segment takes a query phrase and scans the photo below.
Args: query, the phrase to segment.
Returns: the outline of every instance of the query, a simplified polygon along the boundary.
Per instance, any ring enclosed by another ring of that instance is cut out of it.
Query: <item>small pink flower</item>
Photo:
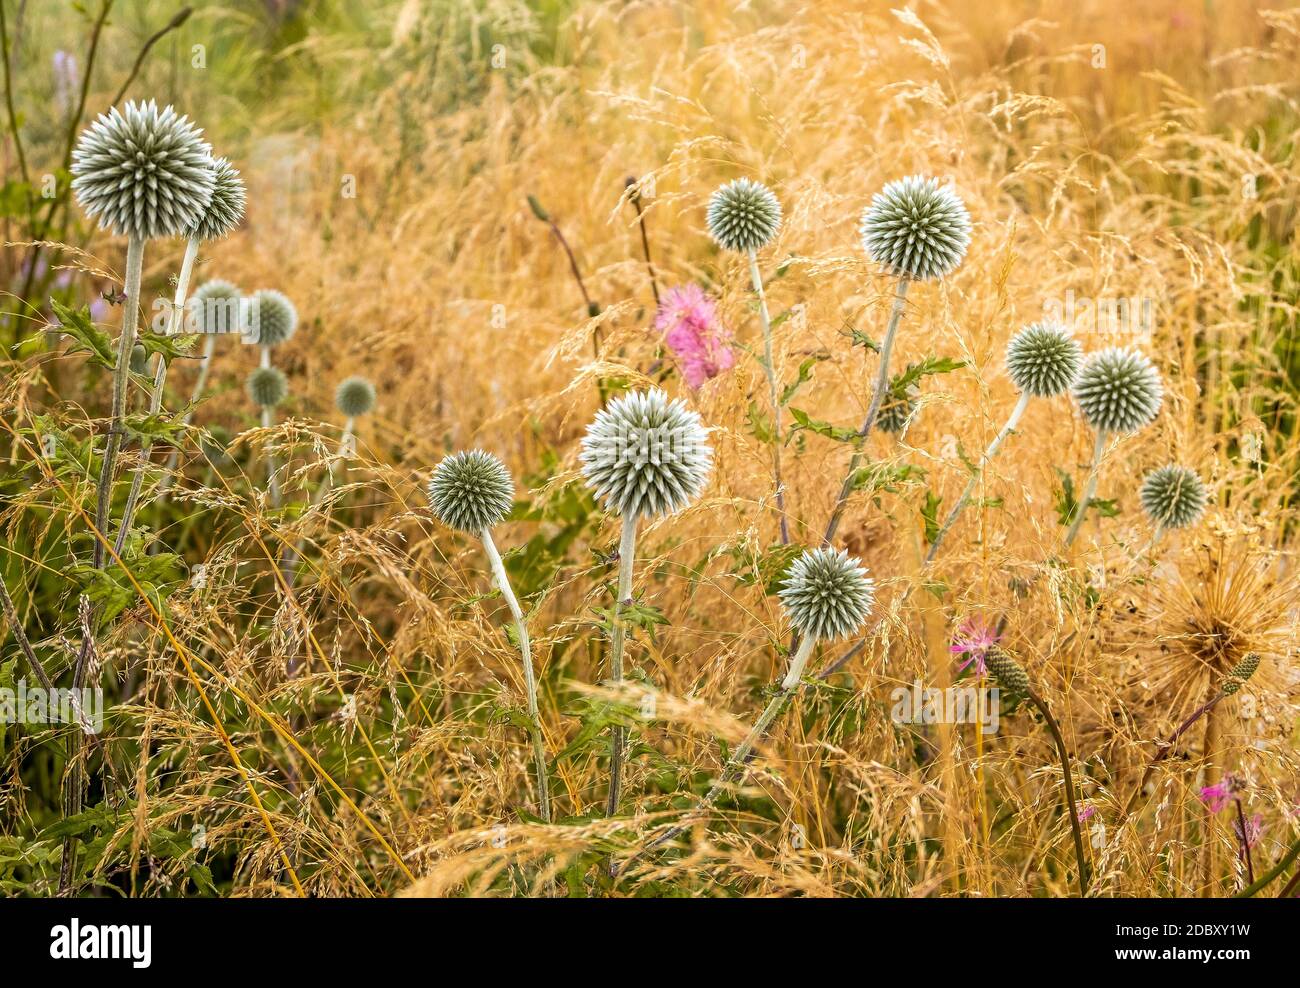
[[[663,336],[665,343],[676,358],[686,383],[694,389],[735,365],[735,357],[730,345],[731,336],[718,317],[716,302],[697,285],[690,284],[665,292],[656,317],[655,327]]]
[[[1240,781],[1233,775],[1229,773],[1218,783],[1201,789],[1198,797],[1207,807],[1211,813],[1217,813],[1238,796],[1242,789]]]
[[[1263,833],[1263,823],[1262,814],[1257,813],[1245,821],[1245,834],[1242,833],[1241,820],[1233,819],[1233,829],[1238,838],[1248,847],[1254,847]]]
[[[995,628],[982,619],[973,617],[966,620],[958,628],[949,650],[952,654],[966,656],[966,660],[958,668],[958,672],[965,671],[973,662],[976,667],[976,674],[984,677],[987,673],[985,657],[990,649],[999,641],[1000,637]]]
[[[1077,820],[1081,823],[1085,822],[1093,816],[1096,812],[1096,805],[1086,804],[1079,809],[1077,816]]]

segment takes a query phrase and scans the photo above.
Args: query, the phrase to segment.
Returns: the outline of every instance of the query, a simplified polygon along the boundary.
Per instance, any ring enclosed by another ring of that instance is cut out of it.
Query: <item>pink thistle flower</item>
[[[1086,804],[1079,809],[1077,816],[1077,820],[1081,823],[1085,822],[1093,816],[1096,812],[1096,806],[1091,804]]]
[[[989,650],[994,647],[1001,637],[994,628],[981,618],[972,618],[966,620],[959,626],[949,649],[950,653],[966,657],[966,661],[958,667],[958,672],[964,671],[974,662],[977,676],[987,676],[985,658]]]
[[[730,344],[731,334],[722,324],[718,315],[716,302],[696,284],[688,284],[680,288],[671,289],[665,293],[656,316],[655,327],[662,334],[666,345],[676,358],[686,383],[693,388],[698,388],[735,364],[735,356]]]

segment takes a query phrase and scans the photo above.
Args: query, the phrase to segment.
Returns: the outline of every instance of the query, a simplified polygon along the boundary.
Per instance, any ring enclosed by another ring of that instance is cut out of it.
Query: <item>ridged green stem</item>
[[[769,387],[769,397],[773,421],[773,433],[772,454],[776,504],[779,518],[780,539],[783,545],[789,544],[788,518],[786,513],[782,467],[782,449],[783,435],[780,396],[776,369],[774,365],[774,346],[771,322],[755,250],[751,249],[748,253],[751,282],[758,299],[760,319],[764,342],[764,367]]]
[[[625,629],[622,617],[622,608],[632,603],[632,583],[637,517],[633,515],[623,519],[619,550],[619,569],[615,615],[611,635],[610,660],[610,682],[616,689],[621,685],[623,678],[623,658],[625,642]],[[616,723],[611,730],[610,761],[610,779],[606,811],[607,817],[617,814],[621,793],[623,760],[626,737],[626,727]]]

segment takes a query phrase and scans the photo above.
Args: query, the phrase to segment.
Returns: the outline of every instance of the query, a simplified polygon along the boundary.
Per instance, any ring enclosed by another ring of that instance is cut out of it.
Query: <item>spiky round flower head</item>
[[[591,423],[581,443],[580,459],[586,482],[606,507],[626,517],[652,516],[681,510],[703,490],[712,465],[712,453],[701,419],[680,400],[672,400],[659,388],[646,391],[629,393],[610,402]]]
[[[916,408],[916,403],[910,394],[896,394],[891,390],[885,397],[878,411],[875,426],[885,432],[893,434],[901,433],[908,423]]]
[[[970,240],[971,222],[965,205],[952,189],[933,178],[911,176],[888,184],[873,196],[872,202],[863,212],[859,230],[863,245],[869,257],[895,276],[918,280],[943,277],[956,268],[963,258]]]
[[[241,291],[232,283],[219,279],[213,279],[206,282],[195,291],[188,303],[192,328],[199,333],[208,334],[238,333],[243,331],[244,317]]]
[[[477,534],[498,524],[509,514],[513,504],[514,488],[513,480],[503,462],[493,454],[480,449],[449,454],[435,469],[428,485],[428,495],[432,510],[446,524],[454,528]]]
[[[791,566],[778,593],[791,623],[800,634],[818,639],[833,640],[851,635],[867,620],[874,603],[874,581],[867,575],[858,558],[848,556],[844,550],[820,548],[805,551]]]
[[[72,188],[82,209],[111,233],[141,239],[185,235],[200,221],[211,199],[215,182],[210,145],[201,139],[201,130],[169,105],[160,110],[153,100],[143,103],[128,102],[121,112],[114,107],[82,132],[71,159]]]
[[[211,198],[200,219],[188,232],[189,237],[205,241],[219,239],[230,233],[243,220],[246,204],[245,186],[238,170],[225,157],[217,157],[213,163],[214,184]]]
[[[1136,432],[1155,418],[1161,406],[1163,390],[1158,372],[1147,357],[1135,349],[1112,347],[1094,353],[1087,358],[1072,389],[1082,413],[1091,426],[1099,432]]]
[[[1152,471],[1145,478],[1140,489],[1140,502],[1144,510],[1153,522],[1165,528],[1183,528],[1194,524],[1203,513],[1207,499],[1205,485],[1194,471],[1177,465],[1169,465]]]
[[[1083,358],[1081,346],[1060,323],[1045,321],[1027,325],[1011,339],[1006,350],[1006,363],[1009,374],[1018,390],[1033,397],[1050,398],[1067,392],[1078,377]]]
[[[252,342],[265,346],[272,347],[283,343],[293,336],[298,324],[298,314],[292,301],[281,292],[269,289],[263,289],[252,293],[247,308],[247,333]]]
[[[1259,667],[1260,657],[1258,653],[1252,652],[1247,655],[1229,671],[1221,688],[1222,692],[1226,695],[1234,695],[1251,678]]]
[[[717,189],[710,198],[707,213],[707,226],[712,237],[724,249],[743,252],[759,249],[772,240],[779,229],[782,218],[782,208],[776,197],[766,186],[746,178],[740,178]]]
[[[985,654],[985,665],[1001,689],[1011,697],[1025,696],[1029,689],[1029,678],[1023,667],[1003,649],[995,646]]]
[[[284,400],[288,392],[288,382],[283,372],[274,367],[259,367],[248,376],[246,384],[247,393],[253,402],[260,407],[274,407]]]
[[[364,377],[354,376],[346,379],[338,385],[335,395],[336,405],[341,413],[350,418],[360,417],[368,413],[374,406],[376,395],[374,386]]]

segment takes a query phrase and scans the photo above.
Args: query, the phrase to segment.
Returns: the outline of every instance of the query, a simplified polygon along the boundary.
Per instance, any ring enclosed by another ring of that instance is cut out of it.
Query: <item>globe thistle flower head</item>
[[[210,145],[201,138],[202,131],[169,105],[160,109],[153,100],[143,103],[128,102],[121,111],[113,107],[82,132],[71,159],[72,189],[84,212],[111,233],[141,240],[187,234],[202,218],[211,200],[216,180]]]
[[[354,376],[346,379],[338,385],[335,395],[336,406],[342,414],[350,418],[360,417],[368,413],[374,406],[376,395],[374,386],[364,377]]]
[[[247,309],[247,333],[252,342],[264,346],[272,347],[282,344],[292,337],[298,325],[298,315],[295,306],[287,296],[275,290],[263,289],[256,292],[250,297]]]
[[[288,394],[288,382],[283,372],[274,367],[260,367],[252,372],[247,379],[246,388],[250,399],[258,406],[264,408],[274,407],[282,402]]]
[[[952,189],[933,178],[913,176],[886,184],[863,212],[859,230],[863,246],[870,258],[884,267],[889,274],[916,280],[926,280],[946,276],[962,261],[971,237],[971,221],[965,205]]]
[[[219,156],[213,163],[214,184],[211,198],[201,217],[188,233],[189,237],[205,241],[219,239],[230,233],[243,220],[246,204],[246,189],[239,172],[228,159]]]
[[[508,470],[500,459],[487,451],[477,449],[449,454],[435,469],[428,485],[429,503],[435,515],[450,527],[477,534],[498,524],[508,515],[513,505],[514,485]]]
[[[1083,415],[1092,427],[1099,432],[1136,432],[1155,418],[1161,406],[1163,390],[1158,372],[1147,357],[1135,349],[1112,347],[1094,353],[1085,360],[1073,390]]]
[[[1027,325],[1010,340],[1006,352],[1006,361],[1008,372],[1018,390],[1030,396],[1048,398],[1067,392],[1077,379],[1083,359],[1082,348],[1063,325],[1049,321]]]
[[[725,249],[740,252],[747,252],[761,248],[773,239],[778,231],[782,220],[782,209],[776,197],[766,186],[746,178],[740,178],[717,189],[710,198],[706,219],[709,232],[718,244]]]
[[[598,412],[581,443],[580,461],[587,484],[605,506],[627,518],[676,512],[698,496],[706,484],[712,464],[712,453],[701,419],[680,400],[673,400],[659,388],[622,395]]]
[[[848,556],[844,550],[820,548],[805,552],[794,561],[778,593],[791,623],[800,634],[826,640],[839,639],[852,634],[866,622],[874,603],[874,581],[867,575],[858,558]]]
[[[1165,528],[1183,528],[1192,525],[1201,517],[1208,499],[1204,483],[1194,471],[1177,465],[1169,465],[1155,470],[1147,475],[1140,489],[1140,502],[1145,512],[1154,523]]]
[[[189,324],[197,333],[207,334],[242,333],[244,328],[244,304],[240,290],[232,283],[219,279],[213,279],[206,282],[195,291],[187,303],[190,310]]]

